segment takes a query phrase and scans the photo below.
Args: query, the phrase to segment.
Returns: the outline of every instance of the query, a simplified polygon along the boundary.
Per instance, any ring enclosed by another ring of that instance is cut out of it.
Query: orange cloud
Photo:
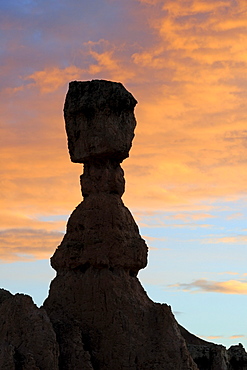
[[[63,234],[59,232],[49,232],[45,230],[35,229],[37,230],[27,229],[10,229],[6,230],[0,231],[0,260],[3,262],[12,262],[17,260],[28,261],[36,259],[47,259],[54,253],[55,247],[60,244],[63,236]]]
[[[159,46],[156,50],[156,48],[150,50],[146,50],[141,52],[132,54],[132,58],[134,63],[139,66],[153,68],[161,70],[165,69],[164,68],[164,56],[165,50],[164,46]]]
[[[178,214],[171,216],[174,219],[182,220],[186,222],[186,221],[190,221],[193,220],[197,221],[209,218],[214,218],[215,216],[209,214],[201,213],[190,214],[186,213],[180,213],[182,214]]]
[[[224,337],[221,335],[212,335],[210,336],[204,336],[204,338],[206,338],[210,340],[219,339]]]
[[[221,243],[232,244],[238,243],[236,244],[246,244],[247,240],[247,235],[240,235],[236,236],[231,236],[215,237],[204,240],[204,243],[211,244],[217,244]]]
[[[96,75],[103,72],[105,74],[107,70],[109,76],[108,78],[112,80],[125,82],[125,81],[130,79],[134,77],[134,73],[125,69],[126,68],[121,68],[121,63],[118,61],[114,59],[112,51],[107,51],[102,53],[98,53],[94,51],[91,51],[91,55],[97,62],[97,64],[94,64],[90,65],[89,72],[92,75]]]
[[[163,212],[150,212],[152,211],[141,212],[138,210],[133,209],[133,214],[139,226],[142,227],[155,229],[156,228],[162,228],[166,227],[173,228],[184,228],[188,229],[209,228],[213,226],[199,221],[209,218],[213,218],[214,216],[204,213],[200,212],[200,207],[195,208],[195,213],[188,213],[188,209],[192,212],[193,208],[189,205],[187,210],[185,206],[184,213],[177,213],[173,214],[174,210],[174,205],[169,208],[169,206],[165,207],[167,212],[173,212],[170,215]],[[180,220],[183,222],[179,223],[176,221]],[[207,207],[205,209],[209,210]],[[151,222],[149,225],[149,220]]]
[[[219,1],[215,2],[215,1],[196,0],[188,2],[185,2],[181,0],[175,2],[171,0],[167,0],[163,7],[163,9],[170,11],[169,12],[169,13],[177,17],[178,16],[196,15],[201,13],[205,13],[212,12],[214,13],[223,8],[225,8],[231,6],[231,1]]]
[[[243,74],[245,66],[241,64],[241,52],[237,61],[229,60],[229,48],[236,46],[236,35],[222,39],[221,31],[215,30],[213,36],[207,22],[219,24],[239,13],[243,4],[236,7],[229,7],[229,2],[212,2],[196,1],[190,6],[182,1],[167,1],[165,7],[169,10],[168,14],[154,11],[150,14],[150,24],[156,30],[159,37],[153,45],[132,54],[132,63],[123,58],[122,46],[117,46],[104,39],[95,42],[89,41],[85,43],[81,54],[92,56],[92,60],[83,70],[73,65],[64,69],[54,68],[36,72],[30,76],[41,90],[50,94],[64,84],[66,79],[72,79],[85,76],[105,76],[109,78],[131,82],[131,78],[136,78],[140,85],[131,90],[140,102],[137,111],[138,126],[130,159],[123,163],[130,191],[125,197],[126,201],[134,207],[158,208],[173,205],[188,205],[201,199],[210,197],[229,196],[240,193],[244,188],[247,178],[243,159],[245,148],[245,129],[244,112],[240,108],[242,101],[238,94],[242,88],[236,83],[228,82]],[[176,18],[191,15],[195,16],[207,11],[211,16],[197,20],[193,18],[183,22]],[[141,176],[145,181],[145,187],[139,189],[137,185]],[[197,48],[191,49],[189,45],[192,36]],[[185,47],[177,49],[173,43],[182,42]],[[154,90],[152,80],[153,76],[159,81]],[[224,39],[228,42],[226,49],[222,50]],[[230,129],[234,124],[238,138]],[[222,15],[222,5],[229,11]],[[168,22],[164,35],[161,28]],[[208,41],[206,50],[204,40],[205,34]],[[164,37],[168,37],[170,45],[167,45]],[[151,2],[148,6],[155,7],[155,2]],[[236,30],[238,36],[242,36],[242,32]],[[147,88],[141,86],[145,81]],[[147,80],[139,80],[141,76]],[[238,176],[238,181],[233,180]]]
[[[74,65],[71,65],[65,68],[60,68],[56,66],[47,68],[43,70],[39,70],[27,76],[23,77],[23,81],[31,81],[27,87],[37,87],[42,94],[49,94],[57,90],[62,87],[70,81],[84,79],[84,76],[92,76],[95,78],[104,74],[104,79],[114,80],[124,82],[134,77],[135,73],[134,71],[129,69],[124,65],[120,58],[117,58],[116,53],[116,47],[110,44],[107,40],[102,39],[96,42],[89,41],[84,44],[85,51],[84,54],[90,56],[92,60],[90,64],[85,68],[80,68]],[[14,93],[23,90],[23,86],[8,89],[9,92]]]
[[[159,0],[137,0],[142,3],[145,3],[149,4],[154,5],[159,2],[161,1]]]
[[[167,1],[139,0],[140,12],[136,12],[136,22],[144,18],[145,39],[140,37],[139,41],[127,40],[117,43],[117,37],[106,39],[105,35],[82,41],[76,55],[82,59],[76,64],[73,59],[62,68],[60,62],[55,60],[44,63],[42,67],[33,65],[34,72],[22,72],[17,84],[4,85],[0,103],[2,121],[1,130],[1,208],[7,210],[4,229],[27,229],[29,221],[33,228],[43,229],[50,233],[58,225],[50,224],[44,225],[34,221],[37,214],[53,215],[70,213],[81,200],[79,176],[82,171],[81,166],[70,163],[67,150],[62,110],[68,82],[75,79],[105,78],[123,82],[139,102],[136,109],[137,127],[130,158],[123,162],[127,184],[124,199],[127,206],[136,211],[176,211],[176,218],[189,223],[191,227],[198,227],[197,221],[211,218],[210,208],[215,200],[241,199],[246,193],[247,174],[246,167],[246,82],[245,75],[247,60],[245,47],[247,39],[247,29],[244,23],[246,15],[246,1],[239,1],[233,4],[229,1]],[[246,235],[207,239],[206,243],[246,243]],[[19,65],[15,58],[14,70]],[[210,227],[205,224],[199,227]]]
[[[23,210],[17,210],[17,207],[12,206],[4,211],[0,212],[0,223],[1,227],[0,232],[0,258],[1,262],[12,262],[16,260],[22,260],[47,259],[54,253],[56,246],[60,244],[65,230],[67,216],[59,217],[56,215],[51,216],[48,211],[46,218],[44,214],[41,216],[27,216]]]
[[[54,151],[45,144],[39,145],[33,148],[30,142],[30,146],[11,148],[11,150],[3,150],[6,161],[3,161],[2,169],[6,175],[2,180],[2,196],[0,201],[1,209],[14,210],[18,213],[24,212],[24,215],[50,212],[55,213],[66,213],[81,200],[79,181],[79,176],[82,171],[81,166],[69,164],[68,159],[59,153],[59,146],[54,146]]]
[[[89,65],[88,73],[95,77],[96,76],[102,74],[106,77],[103,78],[113,80],[124,83],[134,77],[135,73],[133,70],[127,68],[123,63],[120,58],[116,58],[116,47],[112,45],[104,39],[102,39],[97,42],[90,41],[84,45],[89,47],[88,53],[96,62]]]
[[[187,283],[177,284],[172,285],[169,287],[175,287],[181,289],[185,291],[191,291],[192,293],[203,292],[211,292],[227,294],[237,294],[246,295],[247,293],[247,283],[246,281],[242,281],[232,280],[221,282],[212,281],[208,281],[204,279],[200,279],[188,284]]]
[[[59,67],[48,68],[44,70],[38,71],[30,75],[25,78],[27,80],[33,80],[35,85],[39,88],[42,93],[50,93],[58,89],[69,81],[73,80],[80,79],[83,74],[83,70],[75,66],[70,66],[63,69],[57,68]]]
[[[242,334],[238,335],[234,335],[230,336],[230,339],[236,339],[241,338],[245,338],[245,335],[240,335]]]

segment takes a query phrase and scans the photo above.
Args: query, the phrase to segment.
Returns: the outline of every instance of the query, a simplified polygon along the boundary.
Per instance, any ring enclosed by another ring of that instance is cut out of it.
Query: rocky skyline
[[[1,227],[0,242],[1,264],[0,274],[2,286],[14,292],[29,293],[39,305],[43,303],[53,273],[47,261],[62,238],[69,215],[81,198],[78,182],[82,170],[80,164],[71,166],[67,152],[62,117],[62,107],[69,80],[107,79],[123,83],[139,102],[136,109],[138,125],[130,157],[123,165],[127,180],[124,202],[132,212],[149,247],[149,269],[141,271],[139,276],[150,297],[156,302],[170,302],[178,321],[197,335],[227,346],[241,342],[246,346],[246,239],[246,49],[246,2],[241,0],[202,1],[106,0],[93,2],[22,0],[18,2],[10,0],[1,4],[1,101]],[[208,321],[203,319],[207,313]]]

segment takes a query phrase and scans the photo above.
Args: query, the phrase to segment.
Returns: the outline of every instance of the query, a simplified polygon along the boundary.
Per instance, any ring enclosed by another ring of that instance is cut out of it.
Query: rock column
[[[147,247],[129,210],[124,206],[121,197],[124,192],[124,182],[123,171],[120,164],[129,154],[136,124],[134,109],[137,102],[131,94],[119,83],[101,80],[94,80],[89,82],[71,82],[66,98],[64,112],[70,157],[73,162],[84,164],[84,172],[81,178],[83,201],[75,210],[68,221],[66,235],[51,259],[52,266],[58,274],[51,284],[49,295],[44,305],[56,332],[60,348],[59,368],[65,370],[93,370],[180,370],[197,369],[187,350],[186,346],[169,306],[152,302],[145,293],[137,277],[138,271],[147,265]]]

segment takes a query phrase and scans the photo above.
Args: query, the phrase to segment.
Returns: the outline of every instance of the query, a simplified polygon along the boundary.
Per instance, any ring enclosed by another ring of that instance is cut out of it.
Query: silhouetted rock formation
[[[58,368],[58,346],[55,333],[45,310],[37,308],[30,297],[26,295],[20,294],[13,295],[6,290],[0,289],[0,370],[7,370],[57,370]]]
[[[193,359],[197,365],[199,370],[247,370],[247,354],[241,343],[240,345],[231,346],[227,351],[224,346],[215,344],[211,342],[206,341],[199,338],[189,332],[184,328],[180,326],[181,333],[186,341],[189,351]]]
[[[229,370],[247,370],[247,354],[241,343],[237,344],[239,345],[234,345],[229,348],[227,352],[228,352],[229,362]]]
[[[37,308],[30,297],[22,294],[14,295],[0,288],[0,369],[9,370],[196,370],[247,370],[247,354],[242,346],[232,346],[227,352],[225,348],[198,338],[177,324],[169,306],[152,302],[142,287],[137,277],[138,271],[147,265],[147,247],[130,212],[124,205],[121,198],[124,192],[124,182],[123,171],[120,164],[128,156],[134,134],[134,130],[136,123],[133,111],[137,102],[133,97],[121,84],[100,80],[96,80],[89,82],[70,82],[64,110],[69,150],[72,162],[84,163],[84,172],[81,178],[83,201],[73,212],[68,222],[66,235],[51,259],[51,263],[57,274],[50,287],[50,291],[43,308]]]
[[[70,82],[64,110],[71,161],[84,163],[84,173],[81,177],[82,193],[85,199],[72,214],[68,222],[66,235],[50,261],[57,274],[51,285],[49,295],[44,305],[53,324],[60,347],[60,369],[137,370],[153,370],[158,369],[175,370],[196,369],[169,306],[152,302],[148,297],[136,277],[140,269],[147,265],[147,247],[130,212],[124,205],[121,199],[124,189],[124,178],[120,163],[128,154],[134,134],[134,130],[136,123],[133,112],[136,101],[133,97],[121,84],[100,80],[96,80],[89,82]]]

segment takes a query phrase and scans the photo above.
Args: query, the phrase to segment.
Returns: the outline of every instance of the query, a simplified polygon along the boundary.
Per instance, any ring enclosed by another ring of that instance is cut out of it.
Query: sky
[[[68,217],[81,200],[79,177],[83,170],[81,165],[70,163],[63,119],[63,105],[69,82],[75,80],[105,79],[123,83],[138,101],[135,111],[137,126],[130,157],[121,164],[125,172],[126,188],[123,200],[132,213],[149,248],[149,266],[138,274],[139,278],[151,300],[170,304],[178,322],[195,335],[225,346],[241,343],[247,348],[247,327],[246,316],[247,294],[247,188],[247,0],[34,0],[9,0],[0,2],[0,168],[1,172],[0,227],[0,286],[14,293],[30,294],[39,307],[47,296],[50,282],[55,275],[49,264],[49,259],[62,240]]]

